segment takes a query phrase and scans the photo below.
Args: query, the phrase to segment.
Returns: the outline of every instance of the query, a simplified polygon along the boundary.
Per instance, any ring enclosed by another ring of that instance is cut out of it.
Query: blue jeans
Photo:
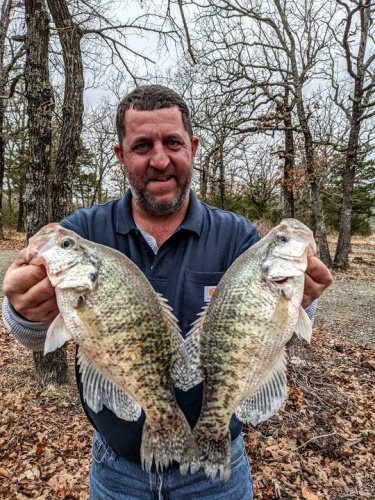
[[[98,432],[94,432],[92,460],[89,479],[90,500],[199,500],[204,499],[209,500],[253,500],[253,485],[247,457],[242,436],[237,437],[232,443],[232,467],[231,476],[227,483],[222,484],[218,474],[213,481],[207,478],[202,470],[194,474],[189,473],[184,476],[179,473],[178,467],[173,467],[163,472],[157,472],[147,473],[138,465],[118,456],[114,452],[104,441]]]

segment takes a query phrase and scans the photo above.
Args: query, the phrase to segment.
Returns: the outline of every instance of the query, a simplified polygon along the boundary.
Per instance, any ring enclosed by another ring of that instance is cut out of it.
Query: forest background
[[[182,93],[191,106],[194,129],[202,141],[195,167],[194,185],[199,196],[210,203],[240,213],[253,220],[265,220],[275,224],[284,215],[300,218],[314,228],[322,260],[328,265],[347,269],[351,233],[370,234],[374,205],[374,169],[375,66],[373,4],[368,0],[349,2],[334,0],[323,2],[309,0],[285,1],[276,0],[239,2],[226,0],[147,2],[110,2],[94,0],[32,0],[25,2],[5,0],[1,7],[0,51],[0,239],[5,225],[32,233],[46,222],[58,220],[75,208],[103,202],[122,195],[126,188],[126,179],[113,154],[115,139],[114,115],[117,102],[136,85],[149,82],[169,85]],[[326,234],[331,229],[340,232],[334,258],[329,251]]]
[[[374,153],[375,83],[374,4],[369,0],[254,0],[150,1],[54,0],[3,0],[0,15],[0,250],[23,247],[27,238],[48,222],[59,220],[76,209],[122,196],[128,183],[112,151],[116,141],[114,119],[117,103],[130,90],[143,82],[169,85],[181,93],[191,107],[194,130],[201,142],[194,168],[194,187],[199,197],[209,203],[247,216],[265,230],[285,216],[298,218],[314,229],[320,257],[333,271],[337,280],[321,301],[325,321],[331,318],[328,330],[319,315],[311,354],[292,351],[291,392],[285,411],[258,430],[249,430],[248,442],[258,498],[370,498],[374,491],[371,451],[374,416],[370,404],[372,389],[374,332],[372,307],[374,268],[375,157]],[[1,415],[0,439],[3,449],[0,479],[5,478],[4,491],[16,491],[15,495],[44,498],[43,487],[60,497],[85,498],[86,484],[76,465],[87,459],[91,433],[74,399],[65,348],[45,358],[33,354],[38,377],[27,390],[27,380],[35,376],[26,361],[27,356],[5,335],[1,341],[1,356],[8,369],[0,387],[8,406]],[[56,447],[46,443],[57,418],[66,423]],[[84,433],[85,448],[74,443],[74,459],[66,458],[75,436]],[[31,405],[36,410],[29,427],[21,425]],[[54,465],[51,449],[63,458]],[[7,239],[18,230],[16,245]],[[47,383],[62,384],[60,392]]]

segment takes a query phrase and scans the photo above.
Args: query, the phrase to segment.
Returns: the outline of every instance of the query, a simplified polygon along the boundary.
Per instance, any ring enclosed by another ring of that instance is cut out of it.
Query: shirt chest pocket
[[[207,305],[213,295],[217,285],[224,274],[224,272],[200,272],[185,270],[184,277],[183,319],[182,328],[184,337],[190,329],[192,324],[201,310],[203,306]]]

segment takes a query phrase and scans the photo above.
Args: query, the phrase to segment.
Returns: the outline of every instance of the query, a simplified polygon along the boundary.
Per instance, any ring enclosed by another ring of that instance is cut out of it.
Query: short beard
[[[139,190],[130,184],[131,191],[139,206],[144,212],[151,216],[162,217],[174,215],[181,209],[189,193],[191,182],[191,178],[188,182],[183,186],[182,186],[175,199],[164,202],[156,202],[154,198],[145,191]]]

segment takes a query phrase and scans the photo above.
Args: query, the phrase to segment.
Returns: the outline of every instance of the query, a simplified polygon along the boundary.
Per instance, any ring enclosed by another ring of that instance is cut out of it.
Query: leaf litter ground
[[[355,246],[351,259],[352,267],[348,273],[336,273],[335,279],[338,289],[322,298],[311,345],[295,344],[289,348],[289,397],[283,410],[256,429],[246,426],[244,432],[253,475],[256,499],[342,499],[375,498],[375,426],[374,383],[375,363],[374,314],[368,316],[368,305],[374,300],[375,266],[375,242],[366,240]],[[32,355],[20,346],[3,330],[0,339],[0,354],[2,361],[0,384],[0,499],[86,499],[88,495],[87,481],[90,457],[92,430],[80,405],[75,387],[73,363],[74,346],[69,347],[69,384],[62,387],[42,387],[33,380]],[[353,291],[353,286],[359,283],[364,296],[359,303],[349,297],[351,307],[343,302],[343,291]],[[7,243],[4,250],[16,248]]]

